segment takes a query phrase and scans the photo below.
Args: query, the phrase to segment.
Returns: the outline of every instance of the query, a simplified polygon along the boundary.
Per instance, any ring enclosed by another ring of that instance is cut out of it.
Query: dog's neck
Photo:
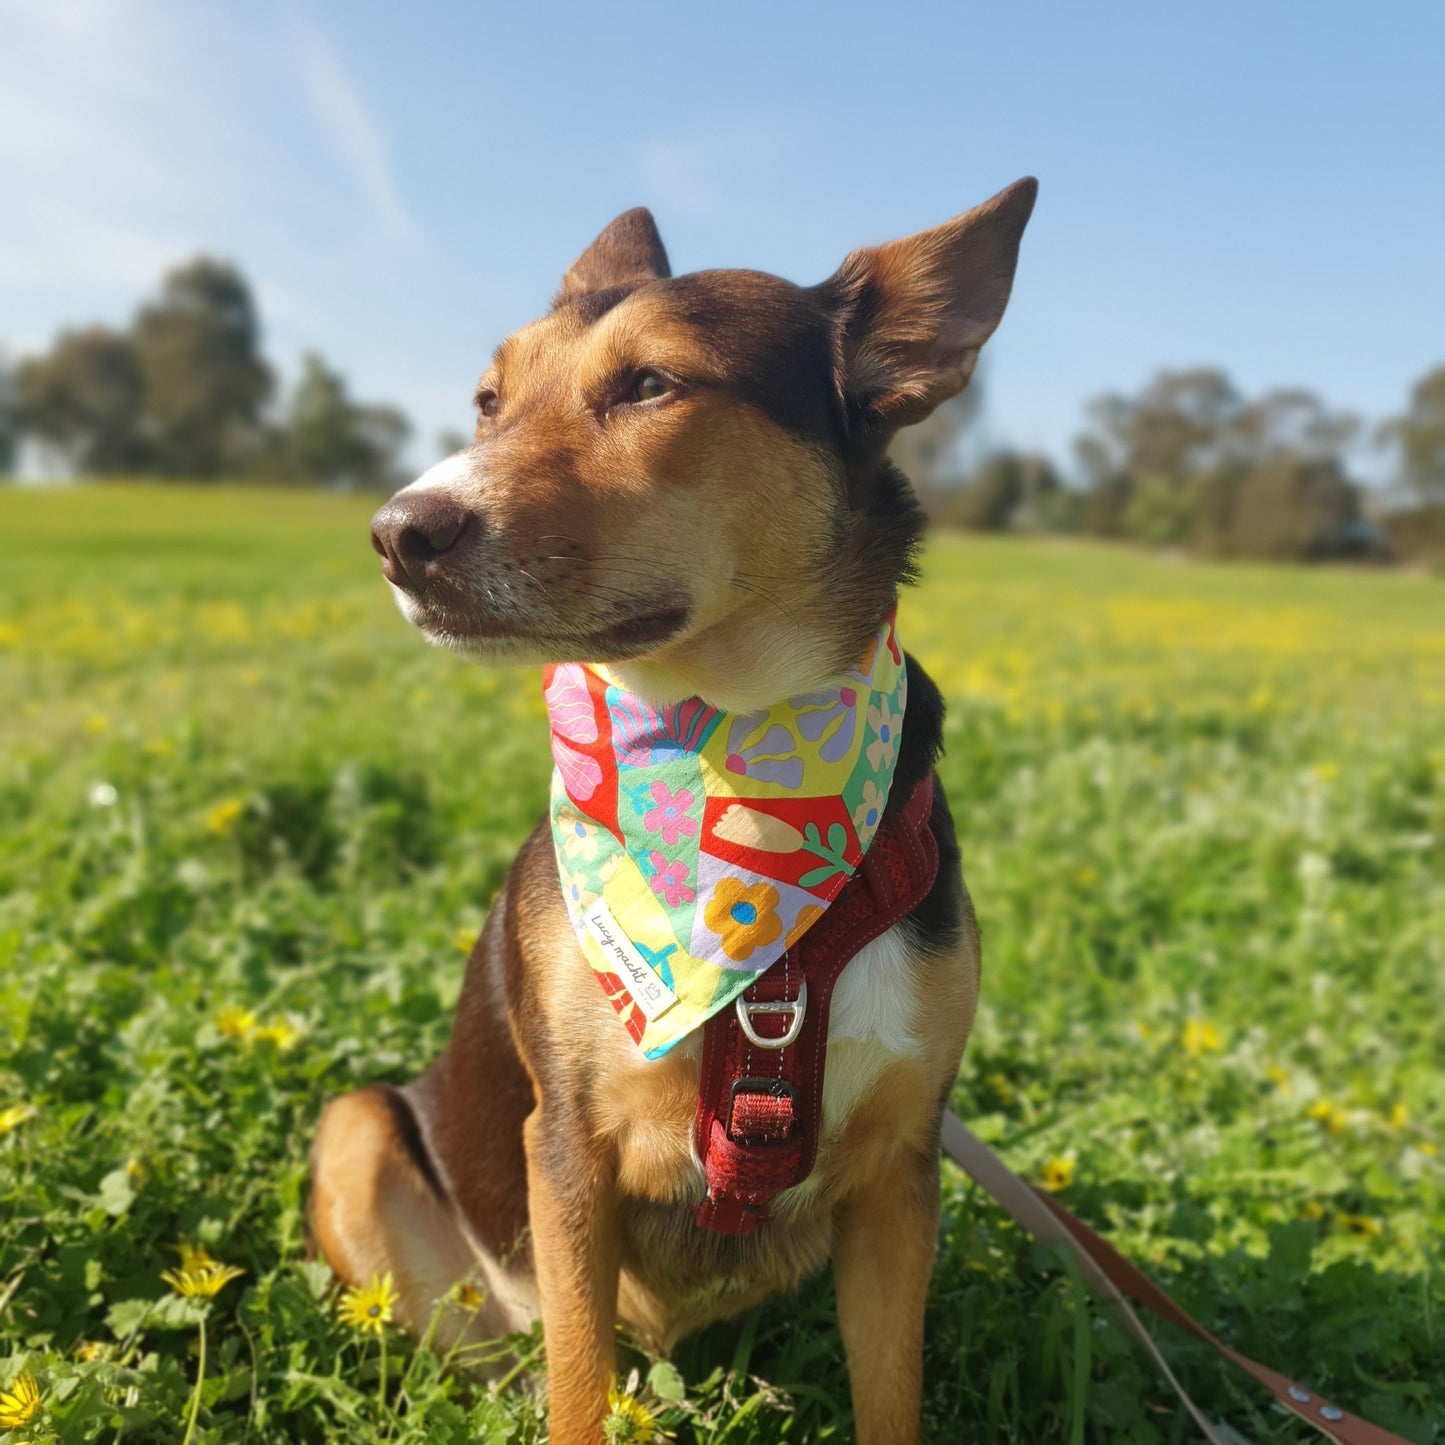
[[[895,599],[890,593],[854,627],[842,622],[823,597],[805,608],[788,610],[763,599],[692,635],[643,658],[606,665],[605,672],[621,686],[650,703],[660,706],[695,697],[727,712],[748,713],[829,685],[847,671]]]

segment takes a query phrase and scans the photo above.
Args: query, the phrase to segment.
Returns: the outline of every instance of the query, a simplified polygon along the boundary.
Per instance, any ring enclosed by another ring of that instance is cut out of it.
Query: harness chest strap
[[[911,913],[929,893],[938,872],[938,846],[930,826],[935,781],[929,772],[896,816],[885,818],[856,872],[819,920],[730,1007],[706,1021],[695,1129],[696,1148],[705,1173],[709,1195],[695,1213],[699,1225],[723,1233],[746,1234],[769,1217],[771,1199],[809,1176],[818,1150],[829,1013],[833,988],[847,963],[865,946]]]

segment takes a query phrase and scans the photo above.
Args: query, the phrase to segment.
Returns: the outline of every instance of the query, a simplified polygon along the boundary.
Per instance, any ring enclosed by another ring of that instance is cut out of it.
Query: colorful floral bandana
[[[571,662],[543,670],[554,757],[551,822],[564,898],[584,952],[625,1025],[648,1058],[659,1057],[743,992],[813,925],[858,866],[882,817],[895,767],[906,698],[906,674],[891,612],[853,670],[836,684],[746,715],[723,712],[695,698],[659,708],[616,686],[602,670]]]

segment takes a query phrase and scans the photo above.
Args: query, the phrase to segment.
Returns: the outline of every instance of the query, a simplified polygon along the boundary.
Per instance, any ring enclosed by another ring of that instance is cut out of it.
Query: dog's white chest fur
[[[880,1075],[896,1059],[918,1056],[921,1046],[913,1031],[919,1008],[917,961],[903,925],[895,925],[859,952],[845,967],[835,986],[830,1013],[822,1113],[823,1139],[841,1129],[856,1106]]]

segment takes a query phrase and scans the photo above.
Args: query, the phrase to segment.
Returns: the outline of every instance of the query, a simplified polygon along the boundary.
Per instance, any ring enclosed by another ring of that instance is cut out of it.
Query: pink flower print
[[[675,793],[660,779],[652,784],[651,790],[654,806],[645,812],[643,819],[645,828],[651,832],[660,832],[664,843],[670,846],[676,845],[681,836],[693,837],[698,831],[698,822],[687,814],[694,804],[694,796],[690,790],[680,787]]]
[[[652,889],[658,896],[664,898],[669,908],[692,902],[695,898],[695,890],[686,885],[688,870],[686,864],[680,860],[669,863],[661,852],[654,850],[650,853],[650,861],[654,871],[650,880]]]
[[[589,800],[602,783],[602,770],[597,760],[574,744],[592,744],[598,740],[598,729],[586,683],[586,672],[577,664],[569,663],[556,668],[544,695],[551,725],[553,757],[567,793],[580,804]]]

